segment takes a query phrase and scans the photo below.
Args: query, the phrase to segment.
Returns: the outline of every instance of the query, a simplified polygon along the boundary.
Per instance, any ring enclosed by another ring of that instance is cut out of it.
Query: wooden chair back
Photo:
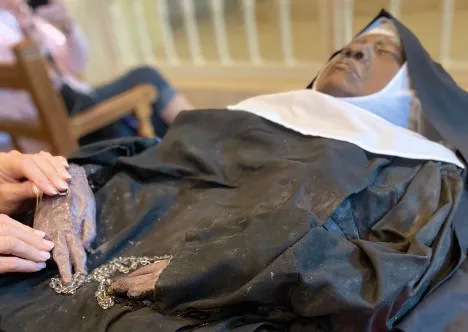
[[[42,55],[36,43],[30,40],[25,40],[13,48],[16,59],[16,63],[7,65],[0,65],[0,89],[6,89],[23,90],[27,91],[30,95],[38,112],[38,121],[14,121],[2,120],[0,124],[0,130],[8,133],[13,137],[28,137],[49,142],[53,150],[52,153],[67,155],[78,148],[78,142],[72,135],[72,130],[66,108],[62,99],[51,82],[46,61]]]
[[[0,89],[24,90],[29,93],[38,113],[38,119],[22,120],[16,120],[0,119],[0,132],[6,132],[11,136],[14,144],[16,137],[26,137],[48,142],[52,149],[52,153],[65,156],[69,156],[72,152],[78,148],[78,139],[96,130],[106,126],[129,114],[134,114],[139,123],[138,135],[145,137],[152,137],[156,135],[151,121],[152,111],[151,105],[157,98],[157,92],[152,85],[139,85],[123,93],[102,102],[73,116],[69,116],[61,95],[54,87],[49,74],[49,66],[35,42],[28,40],[24,40],[13,48],[16,59],[16,64],[0,64]]]

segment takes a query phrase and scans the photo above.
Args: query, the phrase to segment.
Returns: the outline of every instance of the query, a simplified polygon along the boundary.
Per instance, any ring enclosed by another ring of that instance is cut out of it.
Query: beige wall
[[[271,72],[271,78],[267,68],[259,69],[249,67],[243,16],[240,6],[232,6],[226,13],[229,47],[235,61],[245,63],[240,71],[228,70],[219,65],[212,20],[210,15],[199,15],[199,29],[201,46],[210,68],[174,68],[165,66],[166,59],[161,40],[156,0],[67,0],[79,22],[84,28],[91,44],[92,60],[84,76],[91,82],[101,82],[111,78],[132,66],[144,63],[138,31],[139,22],[133,17],[131,4],[135,1],[142,1],[145,9],[145,17],[150,37],[149,44],[155,56],[149,63],[161,68],[184,89],[199,88],[213,86],[210,80],[226,80],[224,87],[231,89],[236,86],[239,72],[246,71],[263,81],[251,87],[262,86],[259,90],[279,89],[295,86],[302,86],[309,77],[313,76],[317,69],[317,65],[326,59],[321,49],[321,41],[324,35],[319,26],[319,0],[291,0],[292,6],[293,43],[296,59],[306,64],[290,71],[279,63],[271,67],[271,71],[282,71],[281,76]],[[402,13],[401,20],[406,24],[418,35],[429,52],[435,57],[439,57],[440,33],[441,21],[440,0],[403,0],[401,9]],[[263,58],[268,62],[282,62],[282,57],[278,19],[278,0],[257,0],[256,10],[260,51]],[[468,1],[458,0],[456,5],[453,40],[451,51],[453,62],[468,62],[466,30],[468,32]],[[388,7],[388,0],[355,0],[353,29],[356,33],[383,7]],[[190,62],[190,55],[184,26],[173,22],[176,49],[182,60]],[[123,17],[122,21],[113,24],[106,13],[111,3],[122,9]],[[200,9],[207,8],[208,0],[194,0]],[[118,47],[118,40],[126,40],[126,50]],[[456,76],[463,79],[465,71],[457,71]],[[290,73],[285,84],[284,72]],[[168,0],[174,5],[181,0]],[[227,0],[231,4],[240,0]],[[218,75],[211,75],[216,70]]]

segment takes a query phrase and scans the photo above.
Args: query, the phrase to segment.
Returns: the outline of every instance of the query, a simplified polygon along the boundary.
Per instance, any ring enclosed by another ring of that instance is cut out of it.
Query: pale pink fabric
[[[74,87],[83,91],[90,90],[85,84],[75,79],[72,74],[82,72],[88,61],[88,49],[86,40],[83,34],[79,28],[75,26],[68,38],[60,31],[40,18],[35,19],[36,32],[35,37],[53,56],[57,64],[64,75],[64,80]],[[36,117],[36,112],[32,103],[27,93],[17,91],[5,90],[0,90],[0,118],[20,119],[27,118]],[[12,47],[24,38],[21,30],[14,16],[6,11],[0,11],[0,63],[10,63],[14,61],[14,55],[12,51]],[[58,88],[60,83],[54,82]]]
[[[86,39],[79,27],[75,26],[69,35],[65,36],[62,32],[50,24],[38,17],[34,21],[36,29],[33,37],[43,48],[48,50],[54,57],[56,63],[63,75],[63,80],[74,88],[83,92],[92,91],[87,85],[74,78],[74,74],[80,73],[85,67],[88,61],[88,48]],[[0,90],[0,119],[37,119],[37,113],[31,100],[28,94],[24,92],[8,90]],[[12,63],[14,59],[12,47],[24,38],[23,34],[15,17],[5,10],[0,10],[0,63]],[[36,150],[44,148],[42,145],[34,145],[28,139],[28,146],[25,152],[36,152]],[[50,77],[57,89],[62,85],[54,75]]]

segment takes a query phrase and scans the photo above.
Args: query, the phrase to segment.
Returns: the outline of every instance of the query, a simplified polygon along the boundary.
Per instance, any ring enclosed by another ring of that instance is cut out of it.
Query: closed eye
[[[402,63],[403,62],[400,54],[394,50],[389,48],[391,47],[390,46],[384,45],[377,43],[375,46],[375,50],[378,54],[387,55],[391,55],[398,63]]]

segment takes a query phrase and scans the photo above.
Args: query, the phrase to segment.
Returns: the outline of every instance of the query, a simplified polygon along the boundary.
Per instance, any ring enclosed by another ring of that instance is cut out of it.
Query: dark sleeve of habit
[[[457,202],[462,183],[455,168],[429,162],[415,172],[409,181],[387,186],[377,183],[343,202],[341,211],[322,224],[309,212],[303,209],[285,209],[251,217],[232,227],[213,227],[188,236],[186,246],[175,256],[158,281],[155,290],[155,304],[162,312],[183,312],[187,310],[206,310],[244,303],[259,305],[285,307],[302,317],[312,317],[359,310],[373,310],[384,304],[391,308],[394,302],[399,306],[421,289],[428,286],[453,257],[454,239],[451,223],[453,208]]]

